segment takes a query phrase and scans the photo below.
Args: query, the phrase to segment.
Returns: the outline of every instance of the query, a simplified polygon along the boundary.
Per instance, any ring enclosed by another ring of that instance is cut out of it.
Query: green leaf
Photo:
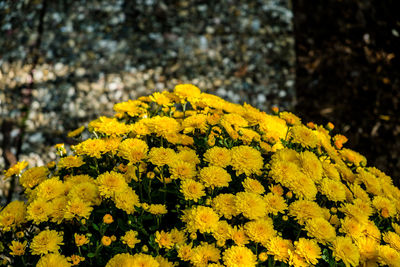
[[[92,227],[97,231],[99,231],[99,227],[94,223],[93,222]]]
[[[91,253],[93,252],[89,253],[88,252],[87,257],[91,258],[95,257],[95,253]]]

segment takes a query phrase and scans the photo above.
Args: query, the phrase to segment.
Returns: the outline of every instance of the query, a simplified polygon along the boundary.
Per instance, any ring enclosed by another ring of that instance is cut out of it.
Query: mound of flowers
[[[193,85],[183,84],[175,87],[173,92],[158,93],[114,105],[115,117],[101,117],[70,133],[77,143],[68,149],[61,144],[56,146],[60,157],[58,161],[23,171],[28,165],[21,161],[5,172],[6,178],[16,175],[24,191],[25,201],[13,201],[0,211],[0,222],[2,263],[14,266],[223,266],[372,266],[382,265],[400,266],[400,190],[394,186],[390,177],[373,167],[368,167],[364,156],[342,146],[348,140],[342,135],[331,135],[333,125],[321,126],[310,123],[305,125],[294,114],[273,109],[273,114],[268,114],[248,105],[233,104],[213,95],[203,93]]]

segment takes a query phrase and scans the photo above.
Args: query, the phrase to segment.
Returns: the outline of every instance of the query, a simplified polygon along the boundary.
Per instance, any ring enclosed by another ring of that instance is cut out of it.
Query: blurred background
[[[71,142],[66,133],[101,115],[113,115],[113,104],[157,91],[170,90],[178,83],[192,83],[207,92],[216,94],[230,101],[240,103],[247,102],[267,112],[272,105],[296,113],[306,122],[313,121],[319,124],[335,123],[335,133],[342,133],[349,138],[347,146],[366,155],[369,165],[378,167],[397,181],[400,177],[400,101],[399,79],[400,19],[396,12],[394,1],[360,0],[323,0],[316,1],[296,0],[223,0],[219,1],[183,0],[98,0],[94,1],[72,0],[31,0],[9,1],[0,0],[0,154],[0,169],[7,168],[18,160],[28,160],[30,167],[44,164],[55,159],[54,144]],[[8,192],[13,191],[13,183],[0,182],[0,196],[11,198]]]

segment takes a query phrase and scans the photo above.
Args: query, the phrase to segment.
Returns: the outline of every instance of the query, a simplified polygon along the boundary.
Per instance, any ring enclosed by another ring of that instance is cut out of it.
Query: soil
[[[359,152],[368,158],[368,166],[375,166],[391,176],[396,184],[400,184],[400,48],[400,18],[394,0],[383,1],[377,0],[321,0],[317,1],[297,0],[293,1],[297,61],[296,80],[298,102],[295,108],[297,114],[301,116],[304,122],[311,121],[321,124],[325,124],[330,121],[335,125],[335,132],[345,134],[349,140],[346,146]]]

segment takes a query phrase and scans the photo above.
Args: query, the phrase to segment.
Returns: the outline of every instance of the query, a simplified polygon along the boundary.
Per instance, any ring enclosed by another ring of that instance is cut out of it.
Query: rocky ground
[[[16,160],[27,160],[31,166],[41,165],[55,157],[53,146],[58,143],[71,141],[66,138],[67,132],[101,115],[111,115],[113,104],[156,91],[171,89],[177,84],[183,82],[193,83],[205,91],[211,92],[235,102],[248,102],[266,111],[272,104],[290,110],[295,102],[294,82],[295,72],[294,66],[295,58],[291,8],[288,0],[233,1],[227,0],[210,2],[189,0],[169,1],[142,0],[134,1],[123,0],[72,1],[29,0],[25,1],[0,1],[0,83],[1,149],[0,170]],[[2,183],[0,195],[6,196],[10,183]]]

